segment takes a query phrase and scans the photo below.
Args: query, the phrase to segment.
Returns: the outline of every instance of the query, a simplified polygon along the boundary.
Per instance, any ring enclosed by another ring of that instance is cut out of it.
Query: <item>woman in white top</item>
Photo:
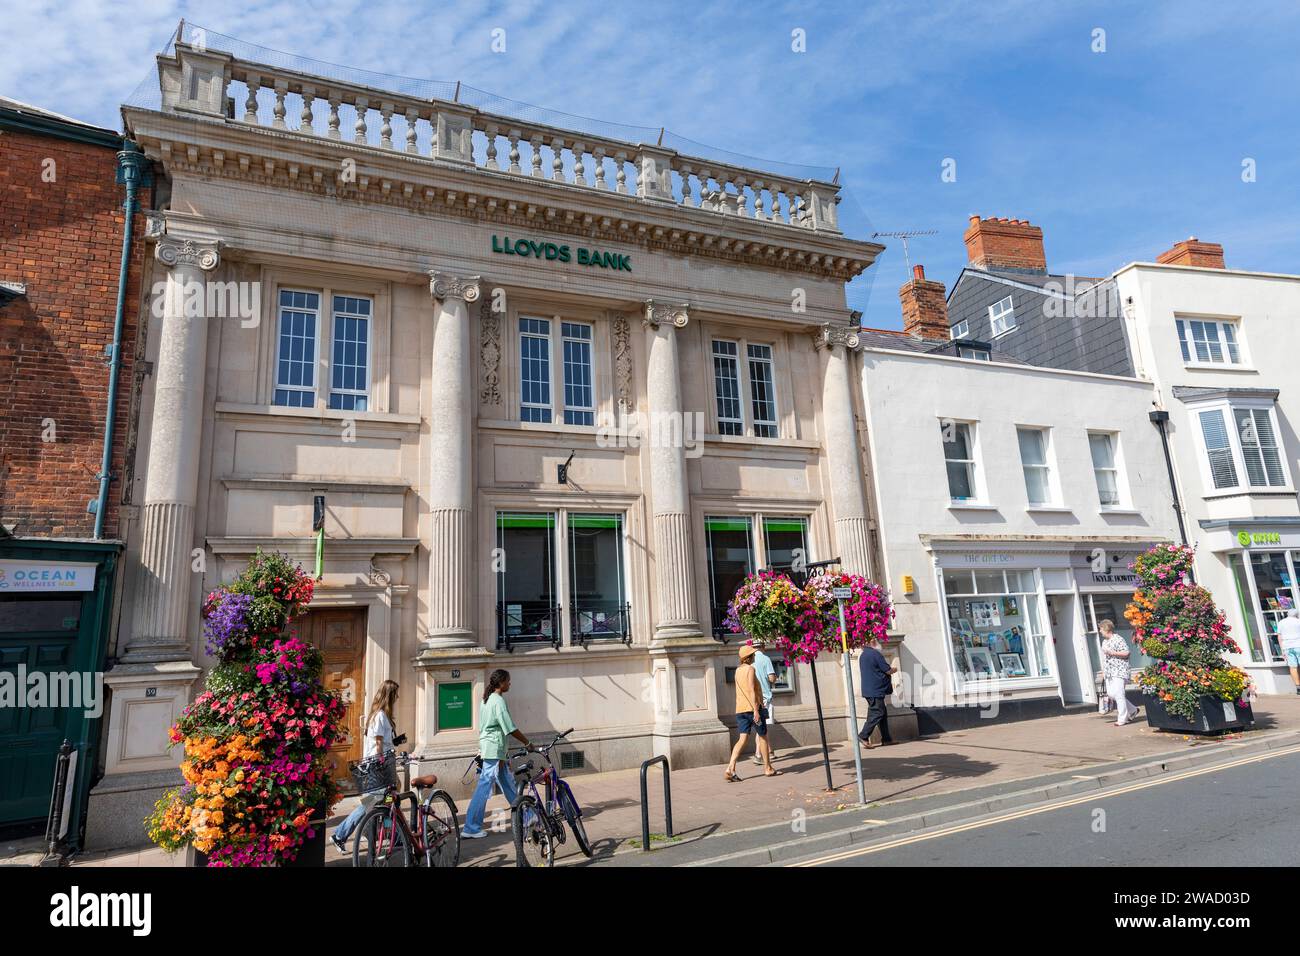
[[[362,724],[364,739],[363,760],[391,752],[394,748],[394,736],[393,713],[398,696],[399,685],[395,681],[385,680],[380,686],[373,699],[368,713]],[[347,853],[346,841],[360,822],[366,811],[378,801],[383,793],[378,792],[370,794],[363,794],[358,805],[336,830],[331,838],[338,851]]]
[[[1126,694],[1126,687],[1130,674],[1130,651],[1123,637],[1115,632],[1113,620],[1106,619],[1099,622],[1099,629],[1102,639],[1101,649],[1104,656],[1103,671],[1107,695],[1114,701],[1118,716],[1115,726],[1124,726],[1138,714],[1137,708],[1128,701]]]

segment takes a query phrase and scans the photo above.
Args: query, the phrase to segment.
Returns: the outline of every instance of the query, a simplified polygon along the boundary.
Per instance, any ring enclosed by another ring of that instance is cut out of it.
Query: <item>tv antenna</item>
[[[908,274],[911,272],[911,268],[908,244],[909,238],[937,235],[938,230],[908,230],[875,232],[871,235],[873,239],[882,237],[899,238],[902,242]]]

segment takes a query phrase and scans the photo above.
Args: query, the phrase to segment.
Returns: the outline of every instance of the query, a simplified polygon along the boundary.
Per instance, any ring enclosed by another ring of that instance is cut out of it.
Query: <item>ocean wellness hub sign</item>
[[[539,260],[566,263],[575,262],[579,266],[600,268],[608,270],[633,272],[629,255],[620,254],[582,247],[574,248],[566,244],[528,239],[512,239],[508,236],[492,234],[491,250],[496,254],[530,257]]]

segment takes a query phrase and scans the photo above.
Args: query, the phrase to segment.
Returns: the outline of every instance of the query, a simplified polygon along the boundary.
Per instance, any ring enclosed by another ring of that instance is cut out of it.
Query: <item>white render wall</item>
[[[1149,417],[1153,392],[1150,383],[1134,379],[870,348],[863,351],[863,389],[887,582],[897,610],[896,628],[905,634],[903,661],[943,688],[942,699],[928,692],[924,704],[935,705],[957,702],[948,676],[951,668],[938,594],[934,557],[921,536],[979,535],[988,547],[1000,535],[1011,545],[1040,540],[1105,540],[1176,540],[1176,521],[1161,446]],[[987,500],[981,507],[950,507],[940,421],[976,421],[975,442]],[[1016,434],[1017,424],[1051,429],[1050,459],[1059,489],[1059,509],[1029,509]],[[1117,432],[1124,510],[1101,510],[1088,441],[1088,430]],[[914,578],[916,591],[909,597],[901,593],[904,575]],[[1056,692],[1039,689],[1025,696],[1055,696]]]
[[[1170,415],[1169,432],[1190,543],[1198,548],[1197,579],[1212,591],[1244,650],[1246,645],[1241,607],[1225,556],[1232,534],[1206,532],[1201,521],[1239,521],[1244,525],[1260,519],[1300,517],[1295,488],[1296,475],[1300,473],[1300,437],[1295,433],[1300,412],[1300,277],[1136,262],[1119,270],[1114,276],[1126,314],[1126,324],[1139,374],[1153,380],[1159,400]],[[1195,410],[1173,395],[1174,386],[1280,390],[1276,403],[1279,445],[1292,482],[1287,488],[1248,493],[1215,491],[1208,474]],[[1177,317],[1236,320],[1244,351],[1241,365],[1208,367],[1184,364],[1175,326]],[[1250,670],[1262,693],[1292,693],[1290,678],[1282,665],[1253,666],[1247,653],[1235,660]]]

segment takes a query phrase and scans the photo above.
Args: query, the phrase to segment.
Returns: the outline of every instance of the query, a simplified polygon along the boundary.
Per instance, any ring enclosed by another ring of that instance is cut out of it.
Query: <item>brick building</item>
[[[126,180],[144,178],[148,165],[115,132],[0,98],[0,665],[10,688],[28,696],[6,702],[0,714],[0,826],[42,818],[47,813],[56,752],[66,738],[75,752],[69,833],[74,843],[96,762],[103,706],[100,675],[106,666],[123,521],[124,468],[135,392],[141,245],[123,259]],[[28,677],[36,673],[76,675],[59,699],[37,700]],[[137,240],[144,217],[133,216]]]

